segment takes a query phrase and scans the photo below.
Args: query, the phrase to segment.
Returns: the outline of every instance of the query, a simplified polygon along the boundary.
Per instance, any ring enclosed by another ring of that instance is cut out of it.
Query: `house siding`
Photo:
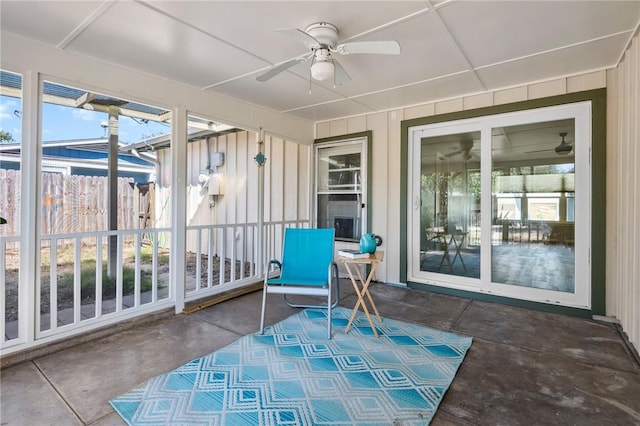
[[[242,131],[189,143],[187,151],[187,225],[228,224],[237,224],[258,223],[258,165],[253,159],[258,152],[258,134],[254,132]],[[274,136],[266,135],[264,143],[264,153],[267,160],[265,164],[265,210],[264,221],[309,221],[310,213],[309,207],[310,167],[311,147],[282,139]],[[221,195],[209,196],[206,188],[203,188],[198,179],[200,173],[208,167],[206,144],[209,144],[209,155],[214,152],[221,152],[225,154],[225,164],[214,170],[222,175],[223,190]],[[195,241],[190,237],[187,242],[187,249],[195,252]],[[206,245],[202,252],[206,253]]]
[[[640,160],[640,37],[636,35],[632,40],[618,67],[607,74],[608,97],[607,156],[607,214],[608,222],[606,232],[606,280],[607,284],[606,303],[607,314],[616,318],[636,349],[640,349],[640,265],[638,261],[640,257],[640,175],[638,168]]]

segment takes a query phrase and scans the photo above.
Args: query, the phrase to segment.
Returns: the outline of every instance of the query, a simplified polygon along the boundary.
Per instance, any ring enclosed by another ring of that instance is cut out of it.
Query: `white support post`
[[[39,282],[40,276],[40,202],[39,190],[40,186],[40,150],[41,144],[39,135],[40,111],[40,88],[38,74],[31,71],[23,72],[22,89],[22,106],[21,181],[20,267],[19,274],[19,339],[26,343],[34,342],[36,333],[35,312],[40,312],[40,307],[36,305],[36,282]]]
[[[108,230],[114,231],[118,229],[118,158],[119,149],[118,145],[119,133],[119,116],[120,108],[116,105],[108,105],[108,136],[108,192]],[[113,235],[108,238],[107,277],[112,279],[119,271],[117,268],[117,236]]]
[[[258,153],[255,158],[258,165],[258,206],[257,229],[257,236],[256,240],[257,246],[257,273],[261,278],[264,273],[268,272],[263,270],[265,265],[264,252],[264,184],[265,176],[264,165],[266,161],[263,150],[264,148],[264,130],[260,128],[258,136]]]
[[[183,107],[178,107],[173,110],[173,117],[171,152],[171,202],[172,206],[171,241],[171,254],[170,258],[171,280],[176,314],[182,313],[185,303],[186,259],[186,208],[187,202],[186,198],[187,156],[187,110]]]

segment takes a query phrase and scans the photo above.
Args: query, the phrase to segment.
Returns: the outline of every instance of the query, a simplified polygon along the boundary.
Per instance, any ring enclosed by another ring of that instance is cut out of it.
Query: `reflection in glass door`
[[[421,253],[420,264],[420,271],[479,278],[480,276],[480,131],[422,138],[420,146],[421,169],[420,176],[420,249]]]
[[[575,126],[574,119],[561,120],[496,128],[492,129],[492,245],[491,268],[492,282],[573,293],[575,289],[574,185],[575,165],[573,146],[575,139]]]

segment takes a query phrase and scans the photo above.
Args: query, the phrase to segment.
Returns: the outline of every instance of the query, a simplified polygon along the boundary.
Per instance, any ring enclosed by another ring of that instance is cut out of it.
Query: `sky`
[[[77,108],[67,107],[44,103],[43,109],[42,141],[98,138],[105,137],[106,133],[101,124],[107,122],[108,114]],[[151,121],[147,123],[137,122],[128,117],[121,116],[119,120],[119,140],[128,143],[133,143],[151,136],[169,133],[171,129],[169,125]],[[21,118],[22,104],[21,99],[4,96],[0,96],[0,130],[9,132],[16,142],[21,142],[22,137],[21,128]]]

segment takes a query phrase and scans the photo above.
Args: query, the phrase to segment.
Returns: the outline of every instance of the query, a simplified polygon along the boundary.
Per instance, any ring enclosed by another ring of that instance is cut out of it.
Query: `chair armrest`
[[[278,269],[282,269],[282,265],[280,261],[273,259],[268,262],[266,269],[267,273],[270,269],[271,265],[275,264],[276,266],[277,264]]]
[[[333,261],[329,264],[328,271],[328,280],[331,281],[335,278],[338,279],[338,267],[337,262]]]

